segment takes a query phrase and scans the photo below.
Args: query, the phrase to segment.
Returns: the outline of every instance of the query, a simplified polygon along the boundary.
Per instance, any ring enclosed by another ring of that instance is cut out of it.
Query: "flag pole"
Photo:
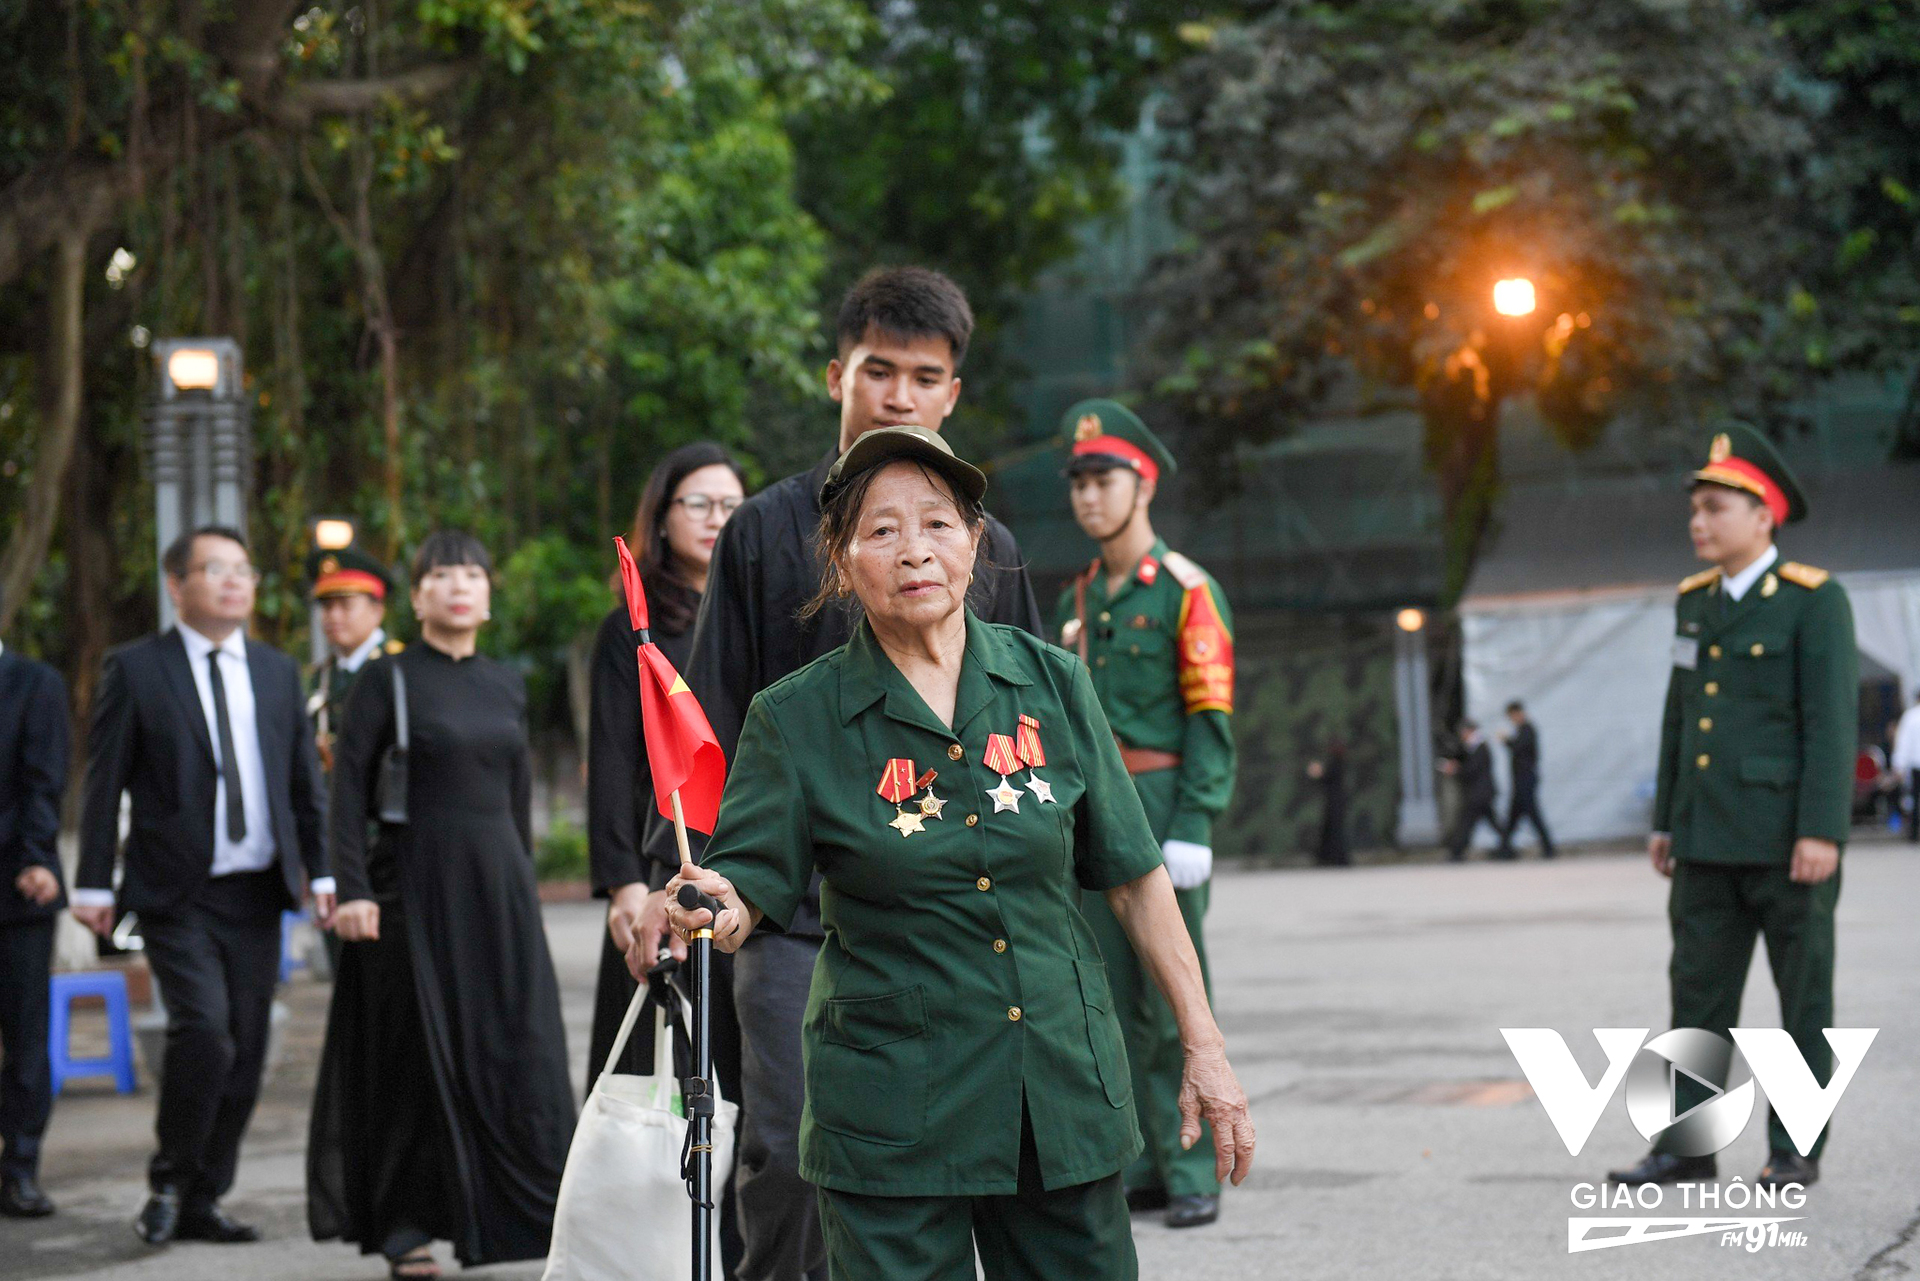
[[[689,1142],[690,1170],[684,1172],[689,1182],[693,1244],[691,1261],[693,1281],[711,1281],[712,1265],[713,1219],[715,1208],[712,1181],[712,1125],[715,1111],[710,1012],[712,925],[693,930],[689,953],[693,992],[693,1025],[690,1031],[694,1075],[682,1081],[682,1093],[690,1129]],[[676,842],[682,863],[692,863],[679,788],[670,793]],[[682,905],[694,886],[682,886]],[[718,903],[711,904],[717,919]]]

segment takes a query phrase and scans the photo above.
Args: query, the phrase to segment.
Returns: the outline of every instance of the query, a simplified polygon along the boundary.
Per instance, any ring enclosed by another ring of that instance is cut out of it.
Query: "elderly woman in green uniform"
[[[1251,1166],[1255,1135],[1162,861],[1083,664],[1016,629],[982,623],[963,607],[979,544],[985,478],[932,432],[905,426],[866,433],[841,456],[822,490],[821,551],[829,567],[821,608],[856,598],[865,618],[849,643],[766,690],[751,704],[705,866],[685,865],[669,890],[689,882],[722,902],[720,915],[670,906],[671,924],[683,932],[711,923],[717,945],[733,951],[756,929],[781,928],[819,872],[825,941],[805,1016],[806,1103],[801,1136],[802,1173],[819,1188],[830,1270],[836,1281],[971,1278],[976,1247],[989,1278],[1126,1278],[1138,1274],[1119,1174],[1141,1149],[1122,1039],[1100,950],[1076,905],[1080,888],[1102,890],[1178,1019],[1187,1062],[1181,1100],[1188,1144],[1211,1122],[1219,1172],[1239,1183]]]

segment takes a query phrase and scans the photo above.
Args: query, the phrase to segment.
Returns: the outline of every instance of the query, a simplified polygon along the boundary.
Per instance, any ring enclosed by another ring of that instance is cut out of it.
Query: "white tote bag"
[[[543,1281],[691,1281],[691,1204],[680,1171],[688,1123],[681,1114],[680,1086],[672,1071],[672,1044],[663,1007],[656,1007],[653,1075],[637,1076],[613,1072],[648,994],[644,983],[634,994],[604,1068],[582,1110],[563,1174]],[[718,1273],[718,1201],[732,1169],[738,1105],[719,1098],[716,1079],[716,1109],[712,1130],[715,1241],[711,1253]],[[683,998],[681,1005],[689,1027],[692,1014]]]

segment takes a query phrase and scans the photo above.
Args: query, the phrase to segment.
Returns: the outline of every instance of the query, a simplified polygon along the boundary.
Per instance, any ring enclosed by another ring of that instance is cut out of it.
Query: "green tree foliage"
[[[1648,423],[1689,424],[1726,411],[1763,417],[1807,382],[1806,322],[1823,311],[1816,292],[1865,280],[1827,266],[1839,250],[1821,194],[1842,189],[1856,201],[1898,137],[1892,117],[1854,160],[1835,157],[1828,141],[1845,120],[1826,111],[1835,89],[1808,50],[1842,44],[1838,31],[1800,17],[1804,49],[1736,0],[1481,0],[1282,1],[1257,21],[1218,30],[1209,51],[1174,72],[1164,119],[1179,142],[1175,206],[1192,243],[1156,280],[1160,387],[1221,439],[1272,436],[1334,400],[1417,403],[1449,518],[1449,584],[1461,586],[1499,481],[1495,430],[1502,401],[1524,392],[1565,445],[1586,447],[1613,416],[1632,411]],[[1513,276],[1536,284],[1539,310],[1517,319],[1494,313],[1492,285]],[[1798,14],[1895,7],[1818,3],[1782,7]],[[1863,96],[1877,94],[1878,61],[1859,69]],[[1839,343],[1820,347],[1822,369]]]

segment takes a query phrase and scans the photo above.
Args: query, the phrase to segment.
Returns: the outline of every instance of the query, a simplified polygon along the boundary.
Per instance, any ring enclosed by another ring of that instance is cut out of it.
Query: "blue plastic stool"
[[[283,911],[281,927],[281,957],[279,971],[279,981],[284,984],[296,970],[308,967],[309,961],[296,955],[293,946],[294,930],[307,919],[305,911]]]
[[[49,1052],[53,1091],[59,1094],[68,1078],[112,1075],[119,1093],[133,1093],[136,1088],[133,1043],[126,978],[119,971],[97,971],[77,973],[55,973],[50,981]],[[103,1058],[75,1058],[70,1055],[69,1041],[72,1000],[86,996],[100,996],[105,1002],[109,1033],[109,1054]]]

